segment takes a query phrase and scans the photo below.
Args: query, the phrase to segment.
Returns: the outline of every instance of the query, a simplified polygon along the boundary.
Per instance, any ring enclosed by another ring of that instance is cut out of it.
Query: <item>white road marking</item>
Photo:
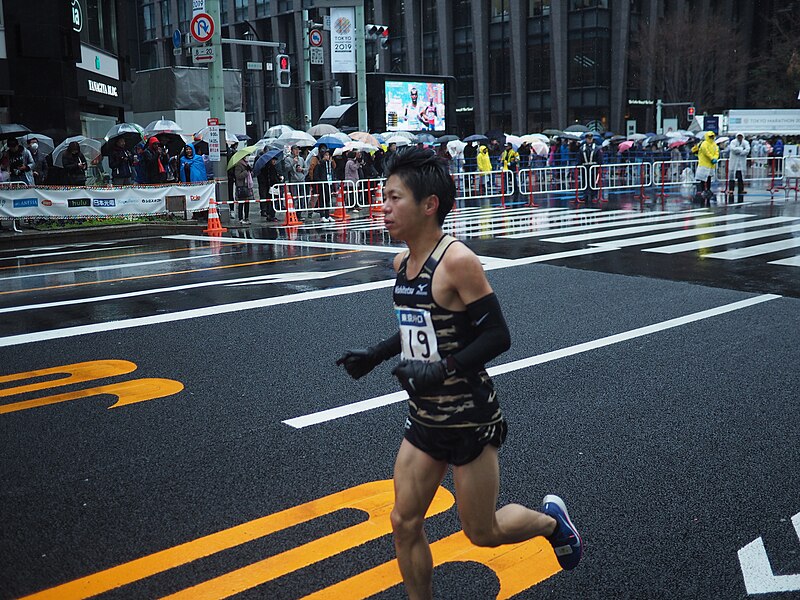
[[[30,310],[61,307],[71,305],[99,302],[141,296],[145,296],[204,287],[257,284],[273,284],[294,281],[308,281],[328,278],[361,270],[372,268],[374,266],[365,266],[332,271],[279,273],[242,278],[226,279],[167,287],[155,288],[124,293],[75,299],[71,300],[14,306],[0,308],[0,314]]]
[[[589,241],[606,238],[617,237],[622,237],[635,234],[662,230],[701,226],[717,222],[725,222],[750,218],[754,215],[742,214],[732,214],[700,219],[696,218],[684,220],[672,220],[669,222],[652,225],[646,225],[599,231],[580,235],[561,236],[543,239],[543,241],[559,243],[568,243]],[[685,218],[687,215],[679,215]]]
[[[716,236],[712,238],[653,248],[644,249],[642,251],[666,254],[671,254],[730,244],[734,243],[745,242],[766,237],[771,237],[800,231],[800,225],[791,225],[793,226],[779,227],[762,230],[722,236]],[[766,219],[763,221],[769,221],[775,219],[782,219],[780,216],[772,219]],[[701,228],[697,233],[701,236],[704,232]],[[794,240],[800,244],[800,237]],[[761,221],[762,225],[772,224]],[[772,221],[777,223],[786,221]]]
[[[101,248],[96,248],[81,250],[77,250],[62,252],[55,252],[26,254],[0,258],[1,261],[14,260],[20,260],[43,257],[54,256],[60,256],[83,253],[96,252],[106,252],[120,249],[137,248],[143,247],[143,245],[126,245],[124,246],[117,246]],[[36,265],[35,263],[28,265],[21,265],[21,267]],[[91,259],[87,258],[87,260],[97,260],[93,258]]]
[[[795,220],[797,219],[786,217],[773,217],[773,218],[742,222],[709,227],[702,227],[675,231],[638,237],[596,243],[591,245],[606,246],[620,248],[656,243],[689,237],[695,237],[741,229],[745,229],[758,227]]]
[[[650,216],[655,213],[635,213],[628,215],[615,216],[605,220],[602,215],[597,215],[597,221],[587,225],[576,225],[564,228],[556,227],[544,230],[506,236],[512,239],[520,239],[556,233],[561,234],[600,230],[607,230],[629,226],[634,223],[653,223],[673,221],[689,216],[694,217],[710,215],[714,213],[706,212],[694,213],[683,212],[679,213],[669,213]]]
[[[84,325],[24,334],[0,337],[0,347],[7,347],[42,341],[139,327],[218,315],[265,307],[350,294],[390,287],[394,285],[395,279],[381,281],[321,290],[317,290],[282,296],[228,304],[210,306],[201,308],[144,317]]]
[[[789,239],[749,246],[743,248],[733,249],[716,253],[706,254],[704,258],[713,258],[727,260],[733,260],[752,257],[776,252],[800,246],[800,237],[793,237]]]
[[[800,256],[797,256],[768,262],[771,264],[785,266],[791,266],[795,267],[800,266]]]
[[[646,326],[557,350],[495,366],[488,369],[489,376],[496,376],[552,361],[652,334],[749,307],[780,298],[779,295],[765,294]],[[282,421],[297,429],[318,424],[408,399],[407,393],[401,391],[353,403]]]
[[[236,251],[222,252],[178,258],[165,259],[132,263],[120,263],[112,265],[106,265],[80,268],[76,269],[51,272],[20,275],[0,278],[3,281],[27,278],[48,277],[71,275],[76,273],[97,272],[111,270],[120,270],[129,268],[176,262],[197,260],[224,255],[237,254],[242,253],[241,249]]]
[[[796,591],[800,591],[800,574],[780,575],[775,575],[771,566],[762,538],[759,537],[738,551],[738,556],[745,585],[748,595]],[[800,512],[792,516],[792,522],[799,540],[800,540]]]

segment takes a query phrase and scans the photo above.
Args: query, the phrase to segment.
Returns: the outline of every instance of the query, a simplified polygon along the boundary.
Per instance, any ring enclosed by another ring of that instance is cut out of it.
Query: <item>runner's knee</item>
[[[479,547],[496,547],[500,545],[499,537],[494,529],[481,526],[475,526],[467,522],[462,521],[462,527],[465,534],[472,544]]]
[[[390,519],[395,537],[403,539],[414,538],[422,533],[424,521],[424,515],[405,515],[395,507],[390,514]]]

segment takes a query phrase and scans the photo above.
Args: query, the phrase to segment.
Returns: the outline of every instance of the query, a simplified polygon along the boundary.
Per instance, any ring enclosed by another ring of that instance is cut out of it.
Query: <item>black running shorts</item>
[[[436,428],[427,427],[407,418],[405,425],[405,432],[404,436],[410,443],[436,460],[444,461],[451,465],[460,466],[470,463],[480,455],[485,445],[490,444],[499,449],[506,438],[507,432],[507,424],[504,418],[498,423],[476,427]]]

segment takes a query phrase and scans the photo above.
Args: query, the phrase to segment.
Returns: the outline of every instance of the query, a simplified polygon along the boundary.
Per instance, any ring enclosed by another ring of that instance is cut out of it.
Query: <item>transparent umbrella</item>
[[[309,147],[313,147],[318,141],[312,136],[302,131],[292,130],[294,131],[288,131],[282,134],[278,138],[279,142],[285,145],[295,145]]]
[[[63,157],[69,144],[74,141],[79,143],[80,149],[89,163],[101,155],[101,142],[81,135],[67,138],[55,148],[52,154],[52,160],[54,165],[63,168]]]
[[[153,121],[145,127],[145,133],[151,135],[157,133],[179,133],[184,130],[174,121],[166,119],[161,119],[159,120]]]
[[[38,151],[43,157],[49,154],[54,150],[55,146],[53,139],[42,134],[34,133],[28,134],[18,138],[21,144],[25,145],[27,148],[28,141],[35,138],[39,144]]]
[[[105,155],[109,155],[115,144],[117,139],[121,137],[125,139],[126,147],[131,149],[144,140],[144,130],[139,125],[130,123],[120,123],[111,127],[105,136],[105,141],[101,148],[101,153]]]
[[[285,133],[289,131],[295,131],[295,129],[288,125],[277,125],[267,129],[264,135],[265,138],[278,138]]]

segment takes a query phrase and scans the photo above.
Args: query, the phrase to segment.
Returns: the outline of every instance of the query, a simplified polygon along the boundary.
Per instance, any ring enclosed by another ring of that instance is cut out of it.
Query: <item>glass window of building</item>
[[[570,0],[570,10],[577,10],[593,8],[608,8],[608,0]]]
[[[458,28],[471,27],[471,2],[468,0],[453,0],[452,13],[453,27]]]
[[[606,85],[610,78],[610,45],[608,37],[601,37],[594,33],[588,34],[584,32],[584,36],[569,40],[569,87],[593,87]]]
[[[178,15],[179,29],[182,31],[189,32],[190,21],[192,17],[191,0],[178,0]]]
[[[169,29],[173,24],[170,6],[171,3],[170,0],[161,0],[159,4],[161,21],[162,27],[165,30]]]
[[[234,5],[234,22],[241,22],[247,19],[248,13],[248,0],[235,0]]]
[[[497,22],[509,19],[510,13],[510,0],[490,0],[490,22]]]
[[[549,39],[541,38],[534,38],[528,46],[527,67],[527,86],[529,90],[548,90],[551,88],[550,77],[550,50]]]
[[[389,29],[390,33],[389,52],[389,71],[396,73],[404,73],[408,71],[408,64],[406,46],[404,18],[405,2],[401,1],[395,10],[389,12]]]
[[[151,40],[155,38],[155,9],[153,3],[146,3],[142,5],[142,14],[143,34],[144,40]],[[83,31],[80,36],[83,38]]]
[[[82,0],[81,5],[84,12],[84,26],[80,34],[80,38],[82,42],[107,51],[113,54],[118,54],[117,45],[116,6],[115,2],[106,2],[99,0]],[[148,39],[153,39],[157,35],[156,28],[156,18],[154,2],[148,2],[143,5],[148,7],[146,11],[143,10],[143,18],[149,19],[149,23],[145,22],[144,27],[145,33],[149,35]]]
[[[262,17],[269,16],[270,12],[270,5],[269,0],[255,0],[255,17]]]
[[[490,93],[510,93],[510,48],[504,44],[503,46],[489,49],[489,85]]]
[[[528,0],[528,17],[535,17],[546,16],[550,14],[551,0]]]
[[[434,74],[440,72],[439,51],[439,42],[436,0],[422,0],[421,6],[423,57],[423,73]]]

